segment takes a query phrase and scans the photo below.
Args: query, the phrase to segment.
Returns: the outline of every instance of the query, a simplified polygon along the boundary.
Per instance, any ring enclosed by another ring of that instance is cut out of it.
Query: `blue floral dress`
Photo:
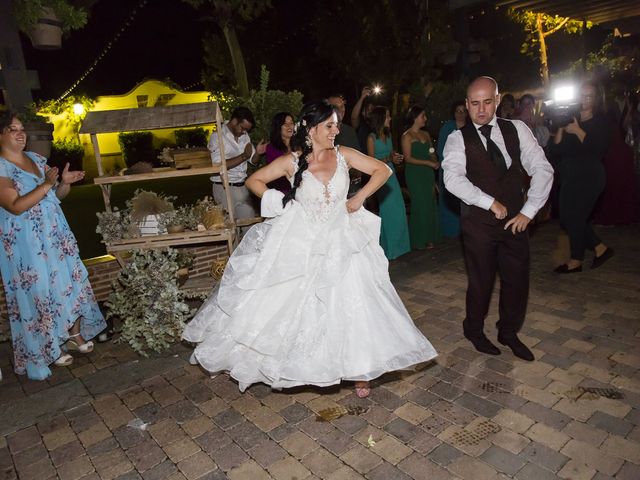
[[[0,270],[2,275],[13,342],[15,373],[26,374],[33,380],[43,380],[52,374],[48,366],[62,354],[60,346],[69,338],[68,331],[78,318],[82,317],[80,333],[84,339],[91,339],[107,326],[99,309],[88,279],[88,274],[80,258],[76,240],[67,223],[53,188],[40,202],[20,215],[14,215],[0,207]],[[48,169],[45,158],[30,151],[25,154],[34,161],[41,173],[39,177],[18,167],[0,156],[0,176],[9,178],[20,196],[27,194],[44,181],[44,172]]]

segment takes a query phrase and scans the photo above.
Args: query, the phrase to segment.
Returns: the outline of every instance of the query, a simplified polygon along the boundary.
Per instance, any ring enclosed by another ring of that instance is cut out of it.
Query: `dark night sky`
[[[132,23],[95,68],[73,92],[93,96],[126,93],[144,78],[171,79],[183,88],[191,86],[200,80],[203,63],[202,37],[209,31],[220,31],[212,21],[201,20],[202,14],[181,0],[148,0],[146,6],[139,10]],[[308,3],[295,0],[274,0],[274,7],[251,25],[238,31],[248,71],[250,86],[257,87],[260,65],[265,62],[271,72],[270,87],[288,90],[296,88],[307,94],[314,95],[313,64],[311,69],[294,75],[292,57],[312,58],[316,49],[306,26],[311,10]],[[80,77],[124,24],[138,4],[138,0],[99,0],[92,9],[89,21],[85,28],[73,32],[63,40],[63,49],[56,51],[39,51],[32,48],[29,39],[23,35],[23,48],[28,68],[38,70],[42,89],[33,93],[36,98],[58,97]]]
[[[125,93],[145,78],[170,79],[183,87],[188,87],[199,81],[203,64],[202,37],[209,31],[219,31],[213,22],[201,20],[202,14],[181,0],[148,0],[146,6],[140,9],[132,23],[102,60],[73,93],[92,96]],[[248,71],[250,86],[257,87],[260,64],[265,63],[271,72],[270,87],[285,90],[299,89],[308,99],[324,96],[331,92],[342,92],[353,98],[360,87],[351,80],[337,76],[331,65],[317,61],[316,45],[313,36],[313,19],[332,9],[331,5],[339,0],[308,1],[290,0],[273,0],[273,7],[250,25],[238,31]],[[57,98],[80,77],[124,24],[140,0],[100,0],[93,6],[87,26],[63,40],[63,49],[56,51],[37,51],[32,48],[27,37],[23,36],[23,44],[27,67],[38,71],[42,89],[33,93],[37,99]],[[512,58],[517,61],[503,69],[506,76],[512,75],[512,83],[516,82],[517,69],[535,85],[537,69],[530,59],[522,59],[518,52],[520,42],[515,35],[498,41],[502,46],[492,54],[504,59],[506,54],[505,45],[510,45]],[[582,49],[580,44],[568,48],[561,43],[575,41],[558,37],[552,40],[550,54],[551,68],[566,68],[567,54],[579,55]],[[495,37],[494,26],[478,19],[471,26],[472,33],[481,36],[488,32]],[[514,25],[504,25],[505,32],[519,29]],[[359,25],[354,25],[353,34],[357,35]]]
[[[199,80],[202,60],[201,36],[206,25],[198,21],[198,14],[190,5],[178,0],[148,0],[146,6],[140,9],[132,23],[92,72],[79,86],[75,93],[85,93],[91,96],[125,93],[144,78],[170,78],[180,85],[185,87]],[[42,89],[36,96],[47,98],[60,95],[80,77],[124,24],[138,3],[137,0],[103,0],[96,3],[91,12],[90,20],[85,28],[71,33],[69,37],[63,40],[63,49],[56,51],[39,51],[32,48],[27,38],[23,37],[23,46],[28,67],[38,70]]]

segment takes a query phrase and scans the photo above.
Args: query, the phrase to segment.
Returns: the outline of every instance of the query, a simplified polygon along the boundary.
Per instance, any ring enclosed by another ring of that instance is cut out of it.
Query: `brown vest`
[[[510,121],[498,118],[497,125],[501,132],[504,139],[507,151],[512,161],[510,168],[503,175],[493,163],[490,156],[480,138],[480,134],[472,122],[468,122],[461,130],[464,142],[466,155],[466,176],[472,184],[493,197],[507,208],[508,213],[506,221],[519,213],[524,203],[524,183],[525,175],[520,158],[520,144],[516,127]],[[461,202],[461,215],[483,223],[498,224],[499,222],[491,211],[487,210]]]

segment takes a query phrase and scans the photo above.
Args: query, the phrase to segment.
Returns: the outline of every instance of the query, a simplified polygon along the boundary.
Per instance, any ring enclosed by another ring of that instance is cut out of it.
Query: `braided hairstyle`
[[[286,206],[287,202],[295,198],[296,191],[301,182],[303,173],[308,167],[307,156],[313,151],[309,137],[309,130],[327,119],[335,112],[335,108],[325,100],[305,104],[299,116],[296,131],[290,141],[291,151],[296,152],[301,152],[299,156],[298,170],[295,175],[292,189],[283,197],[283,206]]]

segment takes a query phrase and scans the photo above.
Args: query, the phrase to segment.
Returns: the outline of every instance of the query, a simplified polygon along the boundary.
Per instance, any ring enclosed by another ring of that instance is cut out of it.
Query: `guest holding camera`
[[[569,235],[571,255],[569,260],[556,268],[555,272],[564,274],[581,272],[585,253],[585,249],[594,250],[595,255],[591,268],[597,268],[613,256],[614,250],[605,245],[596,234],[590,224],[590,217],[596,203],[605,186],[605,174],[602,159],[607,149],[610,136],[609,123],[602,111],[602,97],[597,86],[591,83],[584,83],[580,90],[581,107],[578,118],[574,118],[569,124],[558,129],[550,150],[559,160],[560,187],[559,200],[559,213],[561,225]]]

